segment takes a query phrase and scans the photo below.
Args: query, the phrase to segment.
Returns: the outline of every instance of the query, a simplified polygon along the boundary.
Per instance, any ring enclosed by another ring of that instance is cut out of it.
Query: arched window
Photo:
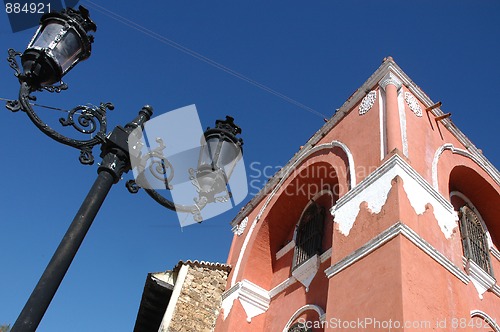
[[[296,268],[313,256],[321,253],[323,233],[323,225],[325,214],[325,209],[314,202],[308,206],[304,212],[298,225],[295,244],[296,243],[293,261],[292,270]]]
[[[487,273],[493,276],[493,272],[490,259],[489,252],[486,229],[485,230],[477,214],[469,207],[466,205],[460,208],[460,229],[463,247],[464,255],[467,259],[471,260]]]
[[[301,322],[296,322],[298,323],[295,323],[289,328],[287,332],[310,332],[313,330],[306,328],[306,326],[305,325],[300,323]]]

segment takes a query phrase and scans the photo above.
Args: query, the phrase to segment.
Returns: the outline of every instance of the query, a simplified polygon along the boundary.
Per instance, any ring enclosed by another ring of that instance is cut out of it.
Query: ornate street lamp
[[[25,51],[21,53],[10,49],[8,60],[20,83],[19,99],[7,101],[7,108],[14,112],[23,111],[42,132],[56,141],[81,150],[79,159],[82,164],[93,164],[94,158],[92,151],[94,146],[100,145],[102,160],[97,170],[98,176],[18,318],[12,328],[11,332],[20,332],[35,331],[46,311],[86,234],[113,184],[117,183],[125,173],[132,169],[133,165],[132,161],[139,161],[137,180],[129,180],[126,185],[130,192],[137,193],[141,187],[154,199],[162,205],[174,211],[191,213],[195,221],[202,222],[201,211],[207,204],[220,201],[226,201],[231,195],[227,188],[227,184],[237,163],[241,159],[243,140],[236,136],[242,132],[231,117],[227,116],[225,120],[217,120],[215,128],[207,129],[202,138],[197,169],[189,169],[190,179],[198,195],[192,205],[180,205],[170,201],[148,185],[146,171],[148,169],[165,182],[165,188],[170,189],[169,181],[173,179],[173,166],[163,155],[164,145],[144,154],[132,148],[138,145],[138,133],[153,114],[152,107],[145,105],[135,119],[123,127],[118,125],[108,135],[106,125],[106,110],[115,108],[109,103],[103,103],[99,106],[78,106],[68,112],[67,118],[60,118],[60,125],[74,127],[80,134],[92,136],[85,140],[71,138],[61,134],[41,120],[33,109],[31,102],[37,98],[32,94],[37,91],[60,92],[67,89],[67,85],[61,81],[62,77],[80,61],[87,59],[90,55],[93,38],[89,33],[96,30],[96,24],[90,19],[88,10],[81,6],[77,10],[69,8],[59,13],[52,13],[42,16],[40,26]],[[21,68],[15,59],[21,57]],[[146,167],[146,165],[156,165],[156,167]]]
[[[49,13],[42,16],[40,26],[22,56],[22,66],[24,70],[23,79],[29,81],[31,86],[44,86],[53,84],[59,82],[66,73],[80,61],[87,59],[91,53],[91,45],[93,41],[93,36],[87,33],[96,31],[96,24],[90,19],[88,10],[81,6],[78,11],[69,8],[59,13],[55,12]]]

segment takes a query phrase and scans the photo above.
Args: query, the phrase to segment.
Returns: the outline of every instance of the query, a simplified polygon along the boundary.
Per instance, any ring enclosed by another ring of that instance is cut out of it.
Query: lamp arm
[[[206,197],[200,195],[198,199],[195,199],[195,204],[191,205],[187,205],[177,204],[169,200],[162,195],[157,191],[150,188],[145,188],[149,185],[146,179],[143,172],[142,172],[137,176],[137,180],[130,180],[126,182],[126,186],[130,193],[138,193],[139,189],[143,188],[150,197],[158,203],[164,207],[172,211],[188,213],[192,214],[195,221],[200,222],[203,220],[201,214],[201,210],[209,203]],[[148,184],[142,188],[137,182],[144,184]]]
[[[144,189],[148,195],[161,205],[169,209],[174,211],[181,212],[196,214],[200,212],[207,204],[206,199],[199,199],[197,204],[191,205],[186,205],[176,204],[167,199],[155,190],[153,189],[148,189],[144,188]]]

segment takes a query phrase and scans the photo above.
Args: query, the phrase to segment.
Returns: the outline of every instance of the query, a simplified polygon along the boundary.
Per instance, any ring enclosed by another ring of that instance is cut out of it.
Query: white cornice
[[[289,243],[282,248],[276,253],[276,260],[280,259],[282,257],[288,253],[290,251],[294,249],[295,245],[295,241],[293,240],[292,239]]]
[[[499,251],[494,247],[490,245],[490,252],[494,258],[495,256],[495,258],[500,261],[500,251]]]
[[[234,301],[238,298],[247,316],[247,322],[250,323],[252,318],[265,312],[269,307],[270,299],[269,292],[257,285],[245,279],[241,281],[222,294],[222,306],[224,313],[224,319],[226,319],[232,308]]]
[[[336,205],[330,211],[334,216],[334,220],[339,226],[339,230],[343,235],[348,235],[360,210],[360,203],[367,202],[369,209],[374,213],[379,213],[382,207],[387,200],[388,194],[392,187],[391,181],[397,176],[402,177],[404,189],[412,206],[417,214],[421,214],[425,212],[426,208],[426,204],[430,203],[433,207],[433,213],[444,235],[449,238],[456,225],[457,216],[450,202],[447,200],[438,192],[417,172],[401,157],[396,154],[385,162],[355,187],[338,200]]]
[[[320,255],[320,262],[323,263],[329,259],[331,258],[332,252],[332,248],[329,248],[329,249],[325,251],[325,252]]]
[[[469,277],[458,267],[446,257],[427,242],[414,231],[406,225],[400,222],[398,222],[392,226],[340,261],[326,269],[325,273],[328,278],[331,278],[340,272],[368,255],[379,248],[383,245],[399,235],[403,236],[455,276],[460,280],[466,284],[469,282]]]
[[[282,292],[286,289],[292,285],[297,281],[295,278],[296,277],[291,276],[273,288],[269,291],[269,295],[272,299],[273,298],[277,295]]]

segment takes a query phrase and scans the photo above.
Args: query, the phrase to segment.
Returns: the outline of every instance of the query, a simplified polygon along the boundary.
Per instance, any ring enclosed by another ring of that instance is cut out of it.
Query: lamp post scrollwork
[[[143,154],[136,134],[153,115],[153,108],[147,104],[140,110],[137,117],[124,126],[117,126],[111,132],[107,133],[107,110],[114,110],[112,103],[102,103],[98,106],[77,106],[69,111],[66,117],[58,119],[61,127],[72,127],[79,136],[84,135],[85,139],[72,138],[62,134],[43,121],[37,114],[33,107],[36,92],[60,93],[69,88],[61,79],[77,64],[91,56],[92,33],[98,28],[90,18],[88,10],[81,6],[77,10],[69,8],[59,13],[50,13],[42,16],[40,26],[24,52],[8,51],[8,62],[20,84],[18,99],[7,101],[6,108],[13,112],[23,111],[38,129],[57,142],[78,149],[80,153],[79,159],[82,164],[90,165],[94,163],[93,147],[100,146],[100,162],[97,171],[98,175],[94,183],[11,330],[17,332],[35,331],[46,311],[112,185],[117,183],[133,166],[132,160],[139,161],[136,179],[127,181],[126,186],[131,193],[137,193],[141,186],[151,198],[170,210],[191,213],[196,221],[202,222],[201,210],[208,204],[229,199],[227,184],[236,164],[242,155],[242,139],[236,136],[242,132],[230,116],[216,122],[216,127],[206,131],[201,139],[200,154],[197,170],[190,169],[190,179],[195,187],[197,195],[192,205],[180,205],[170,201],[148,185],[146,171],[165,184],[165,189],[173,190],[174,166],[163,154],[165,147],[164,141],[158,141],[159,146]],[[134,140],[132,150],[129,143]],[[20,66],[16,58],[21,60]]]

